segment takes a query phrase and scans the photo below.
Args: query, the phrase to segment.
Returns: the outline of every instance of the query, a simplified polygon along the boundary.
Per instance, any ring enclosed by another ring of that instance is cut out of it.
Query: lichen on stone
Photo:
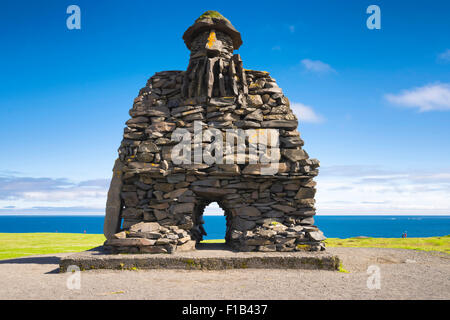
[[[210,18],[213,19],[213,18],[216,19],[225,20],[229,22],[230,21],[223,16],[217,11],[211,10],[209,10],[205,12],[194,22],[197,22],[201,20]]]

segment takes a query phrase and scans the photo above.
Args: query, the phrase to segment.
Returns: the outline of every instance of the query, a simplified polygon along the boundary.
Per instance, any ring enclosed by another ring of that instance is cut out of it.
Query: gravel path
[[[218,271],[174,270],[149,270],[127,271],[101,270],[85,271],[81,273],[81,288],[70,290],[65,285],[70,274],[58,273],[59,258],[68,254],[46,255],[0,261],[0,299],[230,299],[392,299],[450,299],[450,255],[401,249],[355,248],[328,248],[330,252],[339,255],[343,262],[343,267],[351,273],[310,270],[272,270],[250,269]],[[367,289],[367,280],[370,276],[367,272],[368,265],[377,265],[380,273],[380,289]]]

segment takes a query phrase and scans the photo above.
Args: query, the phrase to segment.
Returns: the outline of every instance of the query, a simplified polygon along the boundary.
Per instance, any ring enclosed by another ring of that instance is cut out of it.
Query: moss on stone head
[[[209,10],[205,12],[195,21],[197,22],[200,20],[209,18],[213,19],[211,18],[217,19],[224,20],[228,21],[228,19],[227,19],[223,16],[217,11],[211,10]]]

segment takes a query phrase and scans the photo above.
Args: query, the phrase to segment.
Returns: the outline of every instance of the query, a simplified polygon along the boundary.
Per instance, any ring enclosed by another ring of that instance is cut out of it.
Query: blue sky
[[[111,171],[132,102],[149,77],[161,70],[184,70],[190,55],[181,38],[184,31],[206,10],[218,10],[241,32],[244,43],[239,51],[246,68],[269,71],[283,89],[300,120],[299,128],[309,155],[321,161],[321,172],[318,178],[317,208],[319,214],[450,214],[450,26],[448,1],[227,1],[222,3],[206,1],[185,2],[127,1],[19,1],[3,1],[0,16],[0,136],[0,213],[102,212]],[[81,9],[81,30],[68,30],[66,7],[76,3]],[[368,30],[366,8],[373,3],[381,8],[381,30]]]

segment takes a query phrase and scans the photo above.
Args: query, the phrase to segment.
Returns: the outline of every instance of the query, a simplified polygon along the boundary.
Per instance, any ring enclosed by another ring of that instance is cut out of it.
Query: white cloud
[[[391,103],[410,108],[418,108],[420,112],[440,110],[450,110],[450,84],[443,83],[445,84],[431,84],[415,88],[409,90],[405,90],[398,94],[388,94],[384,97]]]
[[[446,62],[450,62],[450,49],[448,49],[442,53],[438,55],[438,60],[441,61]]]
[[[312,107],[296,102],[291,102],[290,106],[292,110],[299,120],[299,122],[320,123],[324,121],[323,117],[315,113],[315,112]]]
[[[109,183],[109,179],[101,179],[76,182],[65,179],[22,177],[9,174],[0,176],[0,213],[47,213],[51,211],[55,208],[54,212],[59,211],[69,213],[102,212],[104,209]]]
[[[450,191],[450,172],[427,172],[407,171],[394,171],[372,166],[336,166],[323,168],[317,178],[318,183],[316,195],[318,214],[399,214],[412,215],[417,214],[421,215],[432,214],[450,214],[450,199],[448,195]]]
[[[204,215],[210,215],[217,216],[215,215],[223,216],[224,214],[223,210],[220,207],[217,202],[212,202],[214,203],[210,203],[204,210]]]
[[[308,71],[318,73],[325,73],[336,72],[330,65],[323,62],[319,60],[303,59],[301,62],[304,68]]]
[[[403,171],[386,169],[378,166],[358,165],[322,167],[316,180],[318,184],[316,197],[318,214],[372,214],[379,215],[384,214],[427,215],[450,214],[450,170],[433,171],[415,170]],[[66,179],[36,178],[7,176],[0,179],[0,208],[0,214],[103,214],[105,206],[109,180],[105,179],[75,182]],[[211,203],[205,210],[204,215],[223,215],[222,209],[215,203]]]

